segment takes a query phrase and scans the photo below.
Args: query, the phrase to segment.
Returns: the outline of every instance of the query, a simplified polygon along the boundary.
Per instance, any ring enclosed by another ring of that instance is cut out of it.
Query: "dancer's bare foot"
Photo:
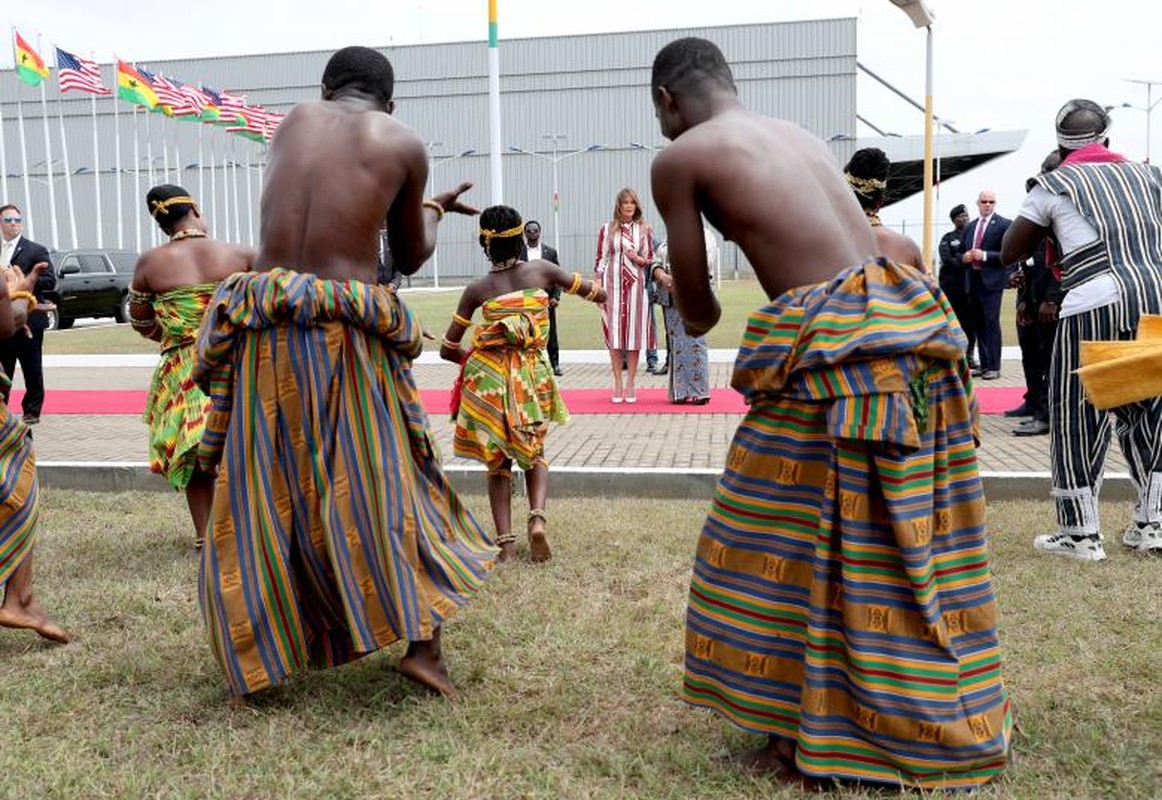
[[[439,645],[439,637],[438,632],[431,641],[410,642],[407,652],[400,662],[398,668],[401,674],[427,688],[451,700],[457,699],[458,693],[450,678],[446,663],[442,657]]]
[[[780,737],[770,736],[767,744],[762,747],[729,756],[725,760],[732,765],[747,771],[774,777],[785,782],[799,785],[805,788],[818,788],[822,786],[821,782],[805,775],[798,770],[795,761],[795,744],[792,740]]]
[[[529,513],[528,531],[530,546],[530,559],[535,563],[545,562],[551,559],[552,555],[546,536],[546,523],[543,511],[534,510]]]
[[[504,542],[499,544],[500,551],[496,561],[499,563],[510,563],[516,560],[517,552],[515,542]]]
[[[73,637],[61,628],[49,618],[47,614],[35,600],[31,600],[22,606],[15,603],[9,603],[0,608],[0,627],[4,627],[33,630],[43,638],[62,644],[68,643]]]

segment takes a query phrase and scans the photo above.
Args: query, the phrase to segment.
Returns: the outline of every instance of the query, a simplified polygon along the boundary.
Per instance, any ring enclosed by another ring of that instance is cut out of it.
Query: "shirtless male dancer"
[[[651,92],[661,132],[673,142],[654,159],[651,185],[667,231],[677,305],[690,335],[704,335],[719,319],[720,309],[709,283],[701,216],[741,247],[772,302],[749,319],[732,380],[751,407],[734,438],[696,554],[687,614],[684,700],[718,712],[736,725],[768,737],[766,745],[740,758],[741,764],[791,778],[842,779],[927,787],[977,786],[992,778],[1005,764],[1011,726],[1009,703],[1001,680],[995,609],[984,530],[984,506],[972,437],[975,410],[965,386],[964,339],[938,286],[920,271],[880,258],[874,234],[825,144],[792,123],[763,117],[742,107],[724,55],[708,40],[689,38],[667,44],[654,59]]]
[[[437,224],[446,213],[477,214],[458,199],[470,183],[426,200],[427,154],[420,136],[392,118],[393,71],[383,54],[365,47],[346,47],[331,56],[322,78],[322,100],[296,105],[272,140],[261,205],[261,239],[253,271],[226,278],[212,301],[199,338],[198,382],[210,393],[213,406],[199,453],[199,466],[219,467],[210,527],[202,559],[202,608],[214,651],[235,695],[245,695],[283,681],[300,668],[343,664],[404,638],[410,645],[399,667],[401,674],[447,696],[456,693],[439,646],[442,624],[482,583],[498,552],[449,486],[441,467],[410,367],[421,348],[421,327],[391,288],[376,285],[380,230],[386,224],[395,269],[413,274],[434,250]]]

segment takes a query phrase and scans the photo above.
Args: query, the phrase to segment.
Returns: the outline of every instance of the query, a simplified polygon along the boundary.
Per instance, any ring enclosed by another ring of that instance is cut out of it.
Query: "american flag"
[[[112,95],[112,90],[103,84],[100,69],[96,63],[74,55],[57,47],[56,56],[60,92],[78,90],[98,95]]]

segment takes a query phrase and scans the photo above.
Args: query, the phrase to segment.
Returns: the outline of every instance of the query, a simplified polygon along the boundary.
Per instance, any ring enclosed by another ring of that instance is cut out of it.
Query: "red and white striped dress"
[[[634,222],[617,224],[607,222],[599,232],[595,266],[595,272],[607,295],[603,310],[603,332],[608,349],[635,351],[656,347],[649,325],[649,307],[646,290],[648,274],[646,267],[639,267],[628,258],[628,253],[634,251],[652,261],[653,255],[652,233],[650,227],[641,223]]]

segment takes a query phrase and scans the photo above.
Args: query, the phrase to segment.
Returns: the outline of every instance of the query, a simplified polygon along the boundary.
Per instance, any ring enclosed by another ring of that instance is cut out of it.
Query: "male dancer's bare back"
[[[666,225],[670,257],[676,276],[678,305],[690,333],[698,336],[717,321],[717,306],[709,285],[700,213],[729,240],[736,242],[745,254],[768,296],[772,299],[795,287],[822,282],[878,253],[874,235],[830,153],[818,139],[793,124],[748,112],[733,95],[722,98],[708,118],[675,132],[672,144],[659,154],[652,166],[652,190]]]
[[[329,279],[376,282],[379,234],[386,218],[393,264],[405,274],[413,274],[430,255],[435,245],[435,217],[423,214],[423,193],[427,177],[427,155],[420,137],[363,94],[350,92],[328,99],[300,104],[285,117],[272,141],[261,206],[261,238],[255,269],[260,271],[279,266]],[[454,199],[470,186],[466,184],[436,199],[446,211],[473,211],[459,206]]]

